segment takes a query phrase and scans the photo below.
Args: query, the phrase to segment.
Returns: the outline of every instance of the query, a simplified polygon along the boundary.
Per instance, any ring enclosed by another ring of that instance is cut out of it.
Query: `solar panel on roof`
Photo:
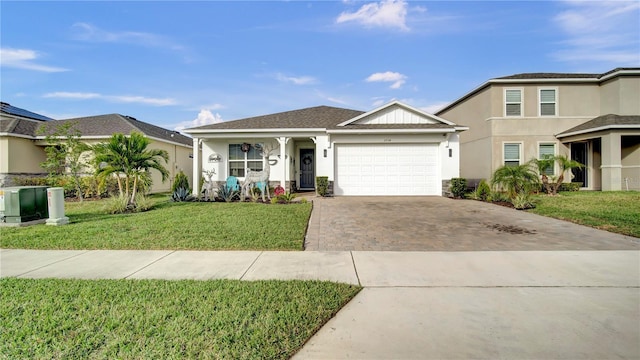
[[[20,108],[13,106],[7,103],[0,103],[0,108],[1,112],[6,113],[12,115],[44,121],[49,121],[54,119],[33,112]]]

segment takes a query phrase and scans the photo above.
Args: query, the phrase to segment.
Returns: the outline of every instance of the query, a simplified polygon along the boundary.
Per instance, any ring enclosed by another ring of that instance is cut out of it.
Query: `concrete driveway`
[[[392,251],[498,251],[559,250],[640,250],[640,239],[611,233],[500,206],[476,201],[451,199],[440,197],[337,197],[333,198],[314,198],[314,205],[305,242],[305,249],[326,251],[347,250]]]

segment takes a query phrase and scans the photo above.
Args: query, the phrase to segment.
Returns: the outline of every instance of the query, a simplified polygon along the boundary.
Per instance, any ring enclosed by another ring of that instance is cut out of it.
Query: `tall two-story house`
[[[533,158],[542,158],[545,154],[566,155],[586,166],[564,177],[571,181],[582,183],[582,189],[601,190],[640,189],[640,68],[618,68],[602,74],[525,73],[492,79],[458,99],[436,113],[437,116],[467,125],[469,130],[460,134],[460,176],[472,180],[489,179],[494,171],[502,165],[522,164]],[[557,175],[558,169],[554,169],[553,175]]]

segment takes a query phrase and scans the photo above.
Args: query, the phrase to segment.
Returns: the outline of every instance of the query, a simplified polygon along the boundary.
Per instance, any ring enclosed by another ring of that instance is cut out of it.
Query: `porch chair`
[[[233,176],[229,176],[226,181],[226,186],[231,189],[237,191],[241,190],[240,189],[239,183],[237,177]]]

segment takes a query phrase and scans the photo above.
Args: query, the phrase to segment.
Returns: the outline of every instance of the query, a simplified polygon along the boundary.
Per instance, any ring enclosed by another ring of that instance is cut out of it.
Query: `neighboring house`
[[[62,120],[55,120],[14,107],[2,102],[2,110],[0,114],[0,182],[7,186],[12,186],[14,177],[27,176],[46,176],[39,164],[47,158],[44,149],[47,144],[41,129],[45,126],[49,129],[53,129],[57,126],[70,122],[74,124],[72,129],[77,129],[81,134],[82,141],[91,145],[105,141],[115,133],[129,134],[134,131],[142,133],[152,141],[148,148],[167,150],[170,160],[164,165],[169,172],[169,180],[163,183],[160,174],[156,171],[151,170],[153,184],[150,192],[160,192],[169,191],[174,177],[181,169],[190,179],[190,184],[194,185],[191,179],[192,169],[191,148],[192,140],[182,134],[140,121],[128,116],[116,114],[101,115]]]
[[[603,190],[640,189],[640,68],[618,68],[603,74],[579,74],[533,73],[515,75],[492,79],[437,112],[437,116],[468,125],[470,129],[460,135],[461,176],[474,182],[480,179],[489,179],[494,171],[502,165],[522,164],[533,158],[540,158],[546,154],[565,155],[586,165],[584,169],[576,170],[566,181],[581,182],[584,189]],[[557,175],[557,167],[552,174]]]
[[[216,171],[212,181],[222,184],[228,176],[236,176],[242,181],[249,170],[260,171],[269,166],[271,185],[280,185],[288,190],[314,190],[316,176],[327,176],[330,184],[329,188],[333,195],[441,195],[447,190],[449,179],[459,176],[459,133],[467,128],[399,102],[393,102],[368,112],[325,106],[314,107],[203,126],[184,130],[193,137],[194,179],[199,179],[204,171]],[[270,155],[267,165],[254,144],[265,144],[278,149]]]

